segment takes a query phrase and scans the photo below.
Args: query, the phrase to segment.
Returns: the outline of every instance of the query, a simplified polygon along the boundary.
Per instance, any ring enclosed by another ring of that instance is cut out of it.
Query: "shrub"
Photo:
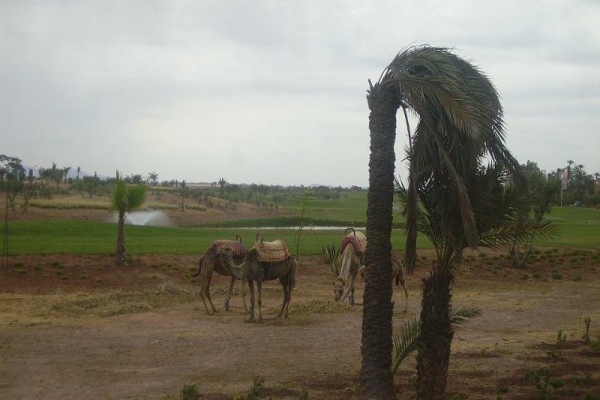
[[[182,400],[197,400],[200,398],[200,394],[199,394],[197,385],[195,384],[184,384],[181,394],[182,394]]]

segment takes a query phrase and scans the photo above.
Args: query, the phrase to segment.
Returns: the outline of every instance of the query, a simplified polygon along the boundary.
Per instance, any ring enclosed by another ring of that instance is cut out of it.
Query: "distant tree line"
[[[323,186],[244,184],[229,183],[224,177],[202,186],[186,183],[182,180],[159,180],[157,172],[149,172],[146,176],[139,174],[124,175],[120,178],[124,184],[145,184],[151,188],[176,190],[183,199],[192,200],[205,207],[235,208],[237,203],[248,203],[260,207],[277,209],[284,207],[293,199],[314,199],[330,201],[338,200],[345,190],[358,191],[366,189],[356,186],[349,188]],[[77,173],[73,179],[72,167],[58,167],[56,163],[47,168],[41,168],[37,171],[25,168],[18,157],[0,155],[0,190],[7,194],[8,207],[13,207],[15,196],[20,193],[24,199],[23,207],[26,207],[30,199],[50,198],[54,194],[66,194],[73,191],[89,198],[102,197],[109,197],[116,184],[116,178],[99,177],[96,173],[90,175],[81,173],[81,167],[76,168]],[[528,177],[529,185],[535,193],[539,203],[535,209],[538,214],[544,209],[548,212],[553,205],[561,205],[595,207],[600,207],[600,173],[591,174],[586,172],[584,165],[568,160],[566,165],[548,173],[538,167],[537,163],[529,161],[521,166]],[[215,202],[214,198],[225,200],[223,202]]]

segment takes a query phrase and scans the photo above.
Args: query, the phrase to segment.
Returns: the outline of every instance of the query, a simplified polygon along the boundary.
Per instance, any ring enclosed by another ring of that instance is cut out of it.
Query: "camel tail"
[[[399,285],[401,281],[401,273],[398,273],[395,278],[395,282],[396,286],[400,286]]]
[[[201,257],[198,264],[198,271],[196,273],[192,274],[193,277],[197,276],[201,273],[202,269],[203,259],[205,257]]]

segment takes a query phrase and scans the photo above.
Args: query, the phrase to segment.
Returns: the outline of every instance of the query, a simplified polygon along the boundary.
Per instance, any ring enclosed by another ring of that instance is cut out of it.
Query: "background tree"
[[[116,248],[116,265],[125,265],[127,261],[125,243],[124,227],[125,223],[126,213],[139,209],[145,200],[147,186],[143,185],[134,185],[136,186],[127,185],[117,170],[116,175],[116,184],[112,194],[111,208],[118,212],[118,230]]]
[[[131,174],[122,179],[126,182],[124,183],[133,184],[140,184],[144,182],[143,178],[141,174]]]
[[[182,180],[181,183],[180,187],[181,189],[181,211],[184,212],[185,210],[185,202],[186,188],[186,184],[185,180]]]
[[[151,172],[149,173],[148,174],[148,179],[149,183],[153,186],[156,186],[158,182],[158,174],[155,172]]]
[[[410,48],[400,53],[384,71],[375,85],[371,84],[367,96],[370,112],[371,147],[367,215],[367,233],[368,237],[363,315],[361,384],[367,399],[391,399],[392,380],[390,371],[392,342],[391,335],[391,234],[396,113],[400,106],[416,113],[420,119],[413,138],[407,119],[408,138],[409,182],[406,194],[407,251],[405,260],[411,272],[416,264],[416,239],[419,220],[435,222],[433,231],[440,247],[430,276],[423,281],[423,295],[421,316],[422,330],[418,340],[417,373],[417,398],[440,399],[444,397],[451,342],[453,336],[449,316],[452,269],[460,262],[463,247],[476,247],[479,241],[478,227],[468,186],[482,175],[481,163],[484,156],[509,170],[518,170],[518,164],[503,144],[502,109],[496,92],[490,81],[475,67],[445,49],[424,46]],[[431,204],[431,214],[419,217],[419,200]],[[428,198],[421,198],[427,192]]]
[[[227,183],[227,182],[224,177],[221,177],[218,182],[218,183],[220,187],[220,196],[223,197],[224,195],[224,188]]]
[[[55,192],[58,193],[60,188],[60,185],[63,181],[65,173],[65,168],[57,168],[57,164],[53,162],[51,168],[39,168],[39,174],[40,178],[50,181],[55,183]]]
[[[64,167],[63,170],[63,179],[65,184],[68,183],[68,175],[71,168],[72,167]]]
[[[0,188],[5,192],[6,198],[4,220],[2,259],[2,267],[5,268],[8,266],[8,253],[9,239],[8,235],[9,213],[9,209],[14,209],[14,202],[16,195],[23,190],[24,182],[26,176],[25,169],[22,165],[20,159],[16,157],[12,157],[0,154]]]
[[[85,176],[81,179],[77,180],[71,184],[71,187],[78,192],[82,194],[86,194],[89,198],[93,198],[94,196],[98,195],[99,189],[101,185],[101,181],[95,173],[94,176]]]
[[[567,160],[567,168],[557,168],[556,172],[548,174],[548,179],[560,185],[563,170],[566,170],[568,175],[567,183],[567,187],[562,190],[561,197],[561,204],[572,206],[597,206],[600,202],[600,194],[596,191],[597,180],[596,175],[599,173],[591,174],[587,173],[583,164],[577,164],[572,160]]]
[[[18,193],[19,193],[23,190],[24,182],[26,178],[26,173],[25,169],[22,165],[20,159],[16,157],[12,157],[0,154],[0,189],[6,193],[6,207],[14,210],[14,201]]]
[[[557,199],[559,195],[559,186],[549,180],[544,172],[540,170],[535,162],[528,161],[521,167],[527,180],[526,185],[507,184],[502,195],[503,201],[510,207],[514,209],[513,230],[522,234],[513,236],[510,252],[514,268],[525,268],[528,258],[532,252],[535,239],[541,236],[550,238],[557,235],[557,227],[549,221],[544,221],[543,216],[551,210],[552,205]]]

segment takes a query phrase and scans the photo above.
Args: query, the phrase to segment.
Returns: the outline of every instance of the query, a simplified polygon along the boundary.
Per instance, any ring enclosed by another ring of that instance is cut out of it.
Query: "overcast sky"
[[[548,172],[566,164],[567,159],[583,165],[588,173],[600,172],[600,0],[531,1],[429,0],[367,1],[230,1],[49,1],[1,0],[0,5],[0,153],[19,158],[28,166],[81,168],[85,172],[113,176],[117,168],[123,175],[157,173],[159,181],[175,179],[191,182],[210,182],[225,178],[228,182],[292,185],[367,185],[369,150],[368,109],[366,101],[367,79],[376,80],[398,51],[411,45],[425,44],[452,48],[456,54],[475,64],[490,77],[499,92],[505,113],[507,146],[522,164],[531,159]],[[397,139],[397,174],[405,174],[406,167],[401,161],[407,133],[399,120]]]

